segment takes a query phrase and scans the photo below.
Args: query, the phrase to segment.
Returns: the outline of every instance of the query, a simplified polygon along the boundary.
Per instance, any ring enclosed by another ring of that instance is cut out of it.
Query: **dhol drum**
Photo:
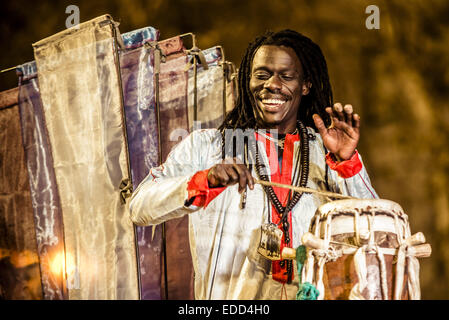
[[[419,264],[417,258],[430,256],[431,250],[430,245],[425,243],[424,235],[420,232],[411,235],[407,216],[399,205],[392,201],[379,199],[367,200],[350,199],[333,201],[322,205],[317,211],[311,224],[309,233],[304,234],[302,241],[308,250],[302,273],[302,283],[308,282],[316,286],[320,293],[318,299],[332,300],[341,299],[397,300],[412,299],[420,299]]]

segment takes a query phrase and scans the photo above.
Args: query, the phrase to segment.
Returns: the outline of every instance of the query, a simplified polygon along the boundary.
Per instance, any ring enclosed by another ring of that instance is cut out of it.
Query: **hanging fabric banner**
[[[25,157],[21,135],[21,129],[18,102],[18,88],[0,92],[0,215],[0,300],[9,300],[16,299],[20,300],[37,299],[42,299],[41,276],[40,276],[33,211],[28,179],[28,174],[25,162]]]
[[[139,39],[137,43],[128,42],[129,47],[136,49],[120,51],[120,62],[126,120],[127,136],[133,185],[135,189],[147,174],[151,168],[159,164],[157,118],[155,106],[153,49],[149,46],[142,46],[148,42]],[[137,237],[139,273],[141,287],[140,297],[144,300],[162,300],[161,288],[162,260],[161,256],[162,240],[161,227],[157,226],[153,233],[153,227],[136,227]],[[156,41],[157,37],[151,40]]]
[[[69,299],[135,299],[139,298],[134,228],[129,218],[128,204],[123,201],[127,194],[130,180],[123,107],[121,97],[121,85],[116,44],[122,42],[115,23],[110,16],[104,15],[57,34],[33,44],[45,121],[52,152],[64,223],[65,254],[65,266]]]
[[[187,96],[187,86],[188,74],[186,70],[188,55],[183,51],[182,40],[178,37],[169,39],[158,42],[164,56],[164,60],[160,64],[159,89],[159,93],[161,120],[160,124],[161,126],[162,162],[164,162],[168,154],[171,150],[179,141],[183,133],[188,133]]]
[[[120,51],[120,64],[123,87],[124,107],[125,111],[127,135],[133,186],[136,187],[148,173],[149,169],[158,164],[158,148],[157,125],[155,106],[155,102],[153,60],[153,54],[150,46],[142,46],[149,41],[140,41],[137,43],[128,42],[129,47],[136,49]],[[151,40],[156,42],[157,38]]]
[[[158,42],[165,60],[160,64],[159,91],[161,126],[160,130],[162,147],[161,150],[162,154],[161,158],[163,163],[171,150],[188,132],[188,111],[187,94],[188,74],[187,70],[188,58],[184,48],[182,39],[178,36]],[[167,278],[168,294],[168,299],[193,299],[194,295],[194,288],[193,284],[194,274],[189,242],[188,230],[189,226],[188,216],[183,217],[165,222],[166,246]]]
[[[226,87],[225,92],[226,90],[226,101],[225,110],[226,108],[225,115],[232,110],[236,104],[238,96],[238,83],[237,81],[238,77],[238,73],[236,68],[233,63],[228,61],[224,61],[223,64],[225,77]]]
[[[37,249],[39,257],[44,299],[49,300],[59,300],[68,298],[64,266],[65,258],[62,213],[53,165],[53,160],[47,134],[40,95],[35,61],[21,65],[17,70],[19,77],[19,104],[22,136],[26,158],[26,162],[29,178],[29,184],[34,214]]]
[[[193,65],[189,70],[188,95],[189,126],[190,130],[202,128],[216,128],[222,123],[224,110],[226,107],[225,84],[224,71],[222,66],[223,58],[222,48],[217,46],[202,51],[208,67],[206,70],[203,65],[197,61],[197,81],[195,86],[195,78]],[[194,119],[195,89],[197,92],[197,123],[194,125]]]
[[[132,50],[122,50],[120,54],[120,60],[130,158],[133,186],[137,187],[152,167],[158,166],[161,158],[163,162],[173,146],[178,142],[178,137],[183,137],[188,133],[187,122],[187,57],[180,37],[175,37],[163,41],[150,43],[142,47]],[[169,299],[193,299],[193,270],[188,239],[188,217],[175,220],[166,223],[166,232],[167,254],[166,259],[168,268],[167,277],[168,283],[167,290]],[[165,294],[162,225],[154,227],[137,227],[137,237],[142,299],[165,299]],[[156,105],[155,60],[154,52],[159,48],[163,58],[158,61],[159,78],[160,128],[158,124]],[[161,148],[162,154],[159,154],[159,133],[161,137]],[[132,49],[140,45],[131,44]],[[180,270],[179,265],[184,266]]]

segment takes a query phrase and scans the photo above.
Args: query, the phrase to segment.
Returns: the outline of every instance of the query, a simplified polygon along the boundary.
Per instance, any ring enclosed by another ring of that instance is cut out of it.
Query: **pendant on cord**
[[[259,253],[266,258],[275,261],[281,259],[281,241],[283,234],[282,230],[279,229],[276,224],[272,223],[266,223],[261,225],[261,235],[258,250]]]
[[[258,249],[258,253],[268,259],[273,261],[277,261],[283,259],[290,260],[294,260],[296,257],[296,250],[288,247],[284,247],[281,253],[281,245],[282,237],[284,233],[276,224],[272,223],[266,223],[261,225],[261,235]]]

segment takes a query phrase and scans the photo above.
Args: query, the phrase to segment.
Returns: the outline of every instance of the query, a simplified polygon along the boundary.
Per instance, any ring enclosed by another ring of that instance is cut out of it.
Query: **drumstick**
[[[336,193],[324,191],[317,190],[305,187],[300,187],[272,182],[255,179],[254,178],[255,183],[267,186],[273,186],[290,189],[294,191],[300,192],[311,193],[316,193],[327,196],[335,198],[348,199],[358,199],[356,198]]]

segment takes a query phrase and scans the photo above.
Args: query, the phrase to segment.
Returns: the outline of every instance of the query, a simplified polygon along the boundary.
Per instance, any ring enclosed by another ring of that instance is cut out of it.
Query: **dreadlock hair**
[[[250,43],[242,60],[238,73],[238,98],[235,107],[226,116],[219,128],[220,132],[226,129],[244,129],[256,127],[256,118],[254,110],[254,100],[249,88],[249,84],[251,75],[252,61],[258,48],[264,45],[272,45],[289,47],[293,49],[301,62],[305,81],[309,81],[312,85],[308,94],[302,97],[297,117],[304,125],[316,129],[314,123],[312,116],[315,112],[320,115],[326,125],[330,125],[330,119],[328,115],[325,111],[325,108],[333,105],[333,96],[328,73],[327,65],[325,59],[319,46],[307,37],[293,30],[286,29],[278,32],[274,32],[268,31],[263,35],[256,38],[254,42]]]

